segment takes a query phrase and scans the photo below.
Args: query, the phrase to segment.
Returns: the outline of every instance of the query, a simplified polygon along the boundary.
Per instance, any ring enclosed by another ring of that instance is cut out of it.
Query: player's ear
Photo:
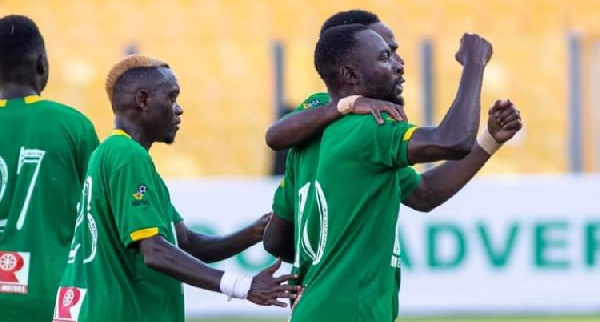
[[[344,66],[340,68],[339,75],[340,78],[342,83],[352,84],[356,84],[359,83],[361,75],[360,74],[357,70],[350,66]]]
[[[37,59],[36,62],[36,71],[38,74],[39,75],[45,75],[48,71],[48,69],[47,60],[44,54],[40,54]]]
[[[39,55],[36,61],[36,72],[38,76],[39,83],[39,87],[38,89],[40,93],[44,90],[47,84],[49,75],[49,67],[48,58],[45,52],[43,52],[43,53]]]
[[[148,103],[149,93],[145,90],[138,90],[135,97],[136,103],[137,108],[141,110],[146,110],[148,107]]]

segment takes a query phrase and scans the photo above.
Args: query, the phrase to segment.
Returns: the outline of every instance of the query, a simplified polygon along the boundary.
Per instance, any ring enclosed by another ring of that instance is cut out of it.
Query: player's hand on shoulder
[[[493,138],[499,143],[504,143],[512,138],[516,133],[522,129],[523,125],[519,110],[517,108],[514,103],[507,99],[503,100],[497,100],[493,106],[488,111],[488,129]]]
[[[460,47],[455,57],[458,62],[465,67],[465,64],[470,63],[481,64],[485,66],[489,61],[493,53],[492,45],[484,38],[476,34],[469,34],[465,33],[461,38]]]
[[[250,290],[247,299],[255,304],[265,306],[274,306],[287,307],[286,303],[276,300],[283,298],[295,299],[297,293],[300,289],[300,286],[289,285],[285,283],[298,277],[293,274],[288,274],[277,277],[272,276],[280,268],[282,260],[278,258],[276,262],[271,266],[265,269],[255,276],[253,278]]]
[[[371,114],[376,118],[377,123],[382,124],[384,123],[383,117],[381,115],[382,112],[387,112],[391,118],[397,121],[407,121],[408,119],[404,110],[403,106],[389,102],[381,100],[373,99],[366,97],[361,97],[357,98],[353,105],[352,112],[353,114],[362,115],[366,115]]]

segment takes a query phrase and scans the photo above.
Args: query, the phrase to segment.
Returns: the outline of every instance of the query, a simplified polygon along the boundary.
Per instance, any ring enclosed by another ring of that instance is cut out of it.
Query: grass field
[[[461,317],[457,316],[451,317],[438,317],[416,318],[401,318],[396,321],[399,322],[457,322],[461,321],[472,322],[486,321],[495,322],[589,322],[593,321],[600,322],[600,315],[594,316],[535,316],[513,317],[475,317],[477,316]],[[199,319],[187,319],[187,322],[287,322],[287,319],[260,318],[260,319],[241,318],[203,319],[197,318]]]

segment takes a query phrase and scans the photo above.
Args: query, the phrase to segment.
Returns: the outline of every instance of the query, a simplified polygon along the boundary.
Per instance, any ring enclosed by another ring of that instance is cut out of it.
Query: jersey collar
[[[130,139],[131,139],[131,136],[127,133],[124,131],[120,129],[115,129],[111,131],[110,136],[117,135],[124,136]]]
[[[25,104],[32,104],[40,101],[43,99],[38,95],[31,95],[24,97],[23,100]],[[7,104],[9,100],[5,99],[0,99],[0,107],[5,107]]]

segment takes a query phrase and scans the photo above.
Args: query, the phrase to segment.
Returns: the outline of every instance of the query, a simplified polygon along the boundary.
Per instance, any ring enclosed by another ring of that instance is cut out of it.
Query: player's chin
[[[396,95],[395,100],[395,102],[393,103],[403,106],[405,105],[405,101],[403,96],[401,92],[400,94]]]
[[[163,143],[170,144],[174,143],[175,141],[176,136],[176,132],[172,132],[174,133],[170,133],[163,138]]]
[[[394,93],[389,95],[388,95],[386,100],[392,103],[399,105],[404,106],[404,98],[402,95],[402,93]]]

